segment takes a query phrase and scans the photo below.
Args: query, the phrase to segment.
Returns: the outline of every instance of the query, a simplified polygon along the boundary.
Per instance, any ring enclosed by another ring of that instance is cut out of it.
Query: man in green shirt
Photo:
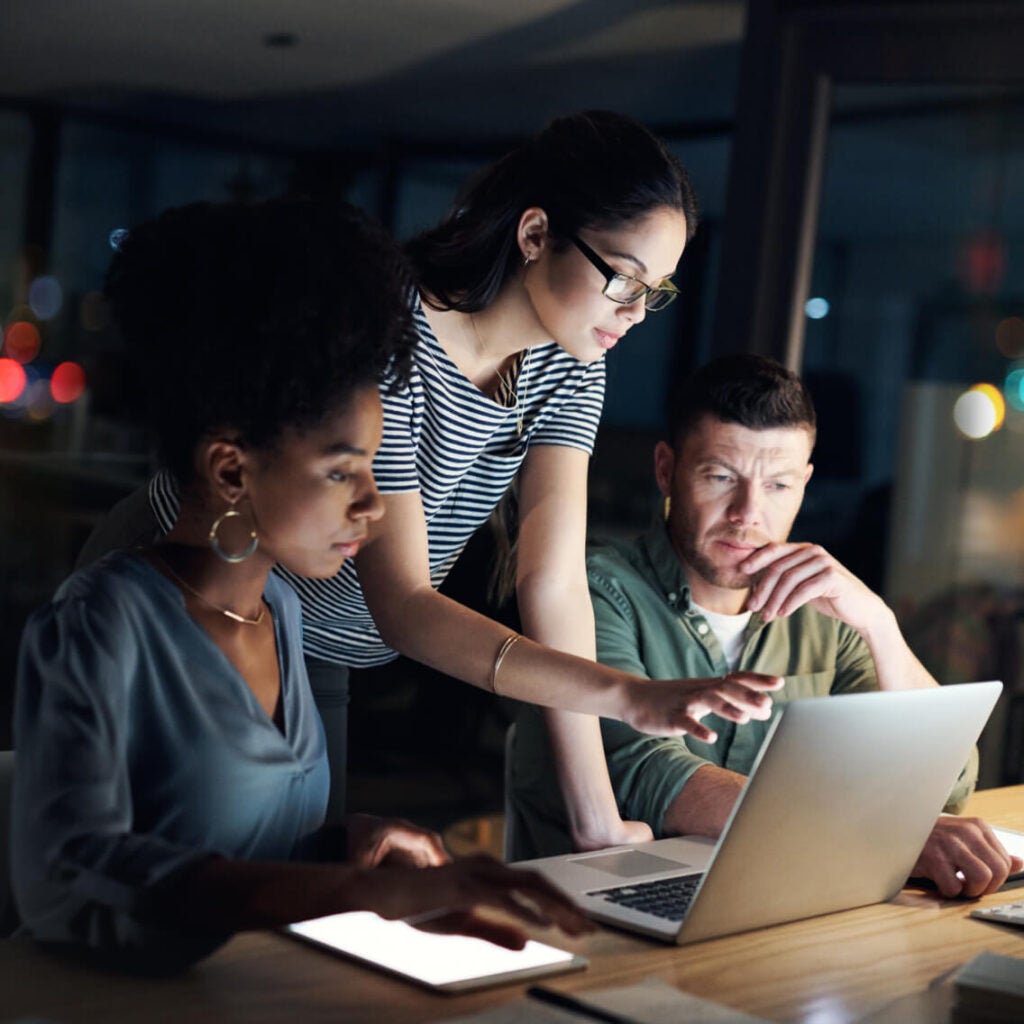
[[[589,554],[588,572],[595,617],[598,660],[647,678],[706,677],[746,671],[785,676],[785,688],[772,695],[776,708],[797,697],[938,685],[907,646],[894,615],[880,598],[818,545],[787,542],[810,476],[816,421],[811,398],[799,378],[771,360],[747,355],[719,358],[689,378],[675,402],[670,442],[660,441],[655,450],[655,479],[668,504],[665,519],[635,541],[605,546]],[[763,742],[770,722],[751,721],[741,725],[713,715],[706,722],[717,734],[713,741],[645,736],[618,722],[601,721],[611,779],[622,817],[647,822],[657,836],[680,834],[719,836]],[[525,707],[520,715],[510,776],[517,859],[569,851],[570,843],[540,713]],[[913,873],[931,878],[945,895],[976,895],[999,888],[1010,870],[1019,870],[983,821],[940,817]],[[947,810],[959,810],[973,789],[977,772],[976,751],[950,794]]]

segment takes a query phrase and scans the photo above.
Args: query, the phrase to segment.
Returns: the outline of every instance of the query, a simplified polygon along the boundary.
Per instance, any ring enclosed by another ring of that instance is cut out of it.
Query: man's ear
[[[663,496],[669,497],[671,493],[671,486],[675,464],[675,451],[666,441],[659,441],[654,450],[654,458],[655,478],[659,489]]]
[[[805,469],[803,482],[805,486],[809,481],[813,473],[814,469],[813,464],[808,463]]]
[[[517,244],[525,262],[532,262],[539,258],[546,249],[550,241],[548,215],[541,207],[529,207],[521,214],[517,229]]]
[[[226,504],[233,505],[242,500],[247,491],[246,480],[248,468],[249,455],[237,440],[225,437],[207,438],[200,446],[198,472],[211,494]]]

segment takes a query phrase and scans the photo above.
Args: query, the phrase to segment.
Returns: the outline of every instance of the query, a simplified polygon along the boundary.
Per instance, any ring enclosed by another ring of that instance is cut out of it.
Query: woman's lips
[[[345,558],[354,558],[358,551],[360,546],[360,541],[340,543],[332,545],[332,549]]]
[[[594,329],[594,333],[600,346],[605,350],[609,350],[615,346],[621,336],[599,329]]]

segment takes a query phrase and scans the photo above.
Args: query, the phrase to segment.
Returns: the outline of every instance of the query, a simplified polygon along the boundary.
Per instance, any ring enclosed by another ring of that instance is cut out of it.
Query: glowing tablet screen
[[[472,987],[517,979],[523,975],[533,976],[585,966],[585,961],[571,953],[531,940],[520,950],[510,950],[481,939],[458,935],[437,934],[420,930],[402,921],[388,921],[371,912],[352,912],[313,919],[288,926],[287,931],[310,942],[393,972],[432,987]]]

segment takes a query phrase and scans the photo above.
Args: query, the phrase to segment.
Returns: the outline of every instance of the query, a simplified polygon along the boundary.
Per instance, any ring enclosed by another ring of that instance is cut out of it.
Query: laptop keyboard
[[[590,892],[586,895],[605,899],[610,902],[654,915],[672,921],[682,921],[704,875],[696,874]]]

